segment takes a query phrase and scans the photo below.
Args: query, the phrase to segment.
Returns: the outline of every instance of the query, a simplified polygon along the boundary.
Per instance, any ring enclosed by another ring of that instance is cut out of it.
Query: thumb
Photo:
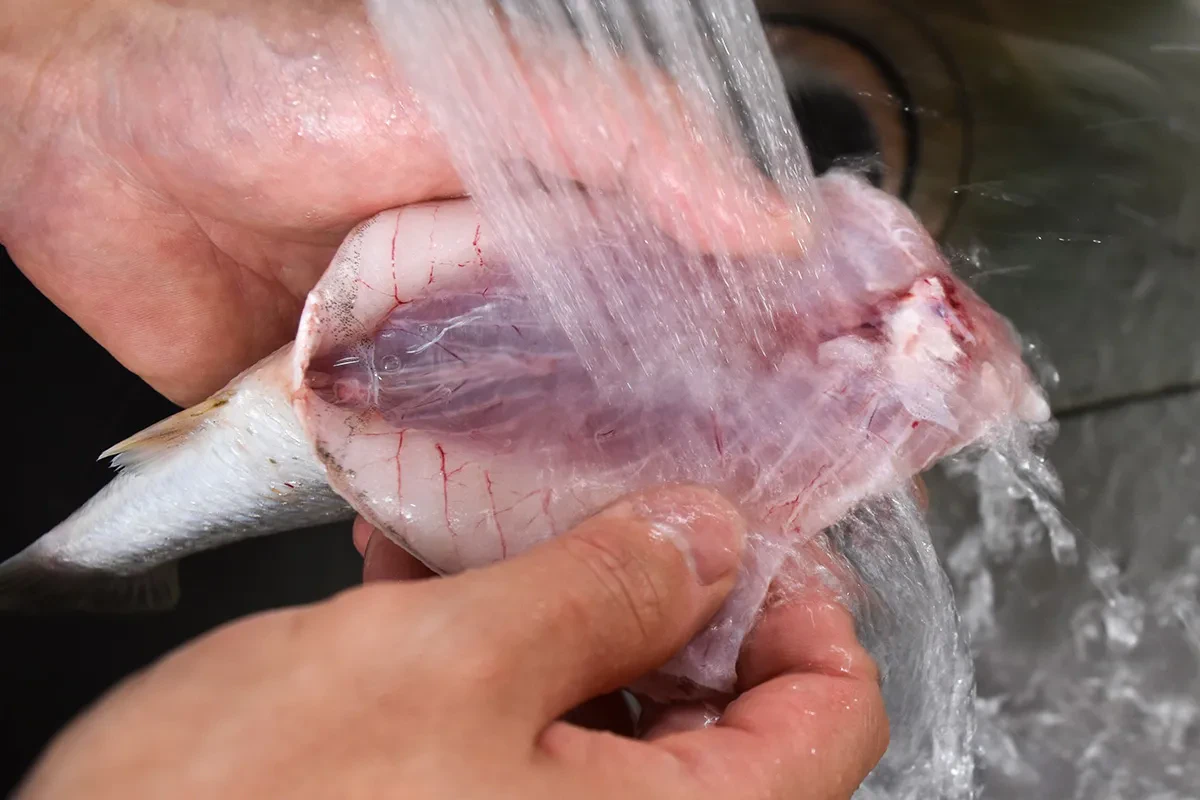
[[[713,615],[732,587],[740,564],[745,528],[736,508],[714,491],[687,485],[668,485],[625,497],[570,531],[514,559],[452,579],[475,607],[498,609],[481,644],[512,686],[529,695],[518,704],[537,717],[531,722],[540,727],[586,700],[626,685],[668,661]]]

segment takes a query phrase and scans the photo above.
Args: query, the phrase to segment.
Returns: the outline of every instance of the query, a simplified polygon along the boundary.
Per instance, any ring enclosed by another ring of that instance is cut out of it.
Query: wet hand
[[[405,87],[394,82],[357,0],[268,0],[252,3],[197,0],[166,4],[137,0],[15,0],[0,26],[0,241],[32,282],[128,368],[181,405],[196,402],[293,337],[304,299],[349,228],[380,210],[424,200],[461,194],[460,183]]]
[[[462,196],[464,189],[442,143],[383,54],[359,0],[262,0],[249,4],[219,0],[183,0],[167,4],[143,0],[12,0],[0,30],[0,242],[36,286],[128,368],[180,405],[196,403],[294,336],[304,300],[351,227],[380,211],[426,200]],[[593,91],[575,87],[564,95],[580,102],[548,109],[545,121],[573,156],[570,178],[598,186],[620,185],[647,196],[654,220],[688,247],[710,248],[700,231],[727,230],[720,247],[762,246],[802,249],[804,225],[763,176],[753,177],[746,154],[693,152],[690,159],[675,158],[687,143],[673,138],[605,139],[609,152],[588,133],[619,119],[624,103],[603,93],[603,81]],[[697,213],[715,218],[700,226]]]
[[[413,562],[373,537],[365,547],[368,577],[383,578],[311,606],[268,613],[220,628],[121,685],[57,739],[19,792],[19,798],[200,796],[211,797],[600,798],[847,799],[880,757],[887,743],[887,727],[874,665],[855,639],[851,615],[813,586],[770,606],[743,654],[739,695],[722,708],[658,707],[639,721],[637,735],[617,736],[563,719],[587,700],[611,693],[665,662],[713,613],[733,584],[744,532],[737,513],[715,494],[691,487],[664,487],[616,503],[568,533],[509,561],[453,577],[430,579]]]

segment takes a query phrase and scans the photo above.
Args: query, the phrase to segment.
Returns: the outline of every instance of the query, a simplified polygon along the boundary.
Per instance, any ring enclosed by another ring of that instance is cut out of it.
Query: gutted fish
[[[1044,420],[1049,409],[1024,366],[1010,327],[952,274],[931,239],[903,205],[849,174],[832,173],[818,182],[824,206],[837,224],[827,252],[834,258],[818,293],[800,283],[767,330],[753,336],[715,316],[709,331],[721,359],[703,368],[704,389],[697,392],[695,364],[655,363],[654,391],[621,392],[597,382],[564,335],[523,293],[470,200],[432,203],[381,213],[352,231],[306,302],[296,340],[239,377],[217,395],[112,448],[121,472],[92,501],[0,568],[0,607],[102,607],[171,603],[170,565],[186,554],[241,538],[326,522],[357,512],[436,571],[449,574],[513,556],[566,529],[622,493],[658,482],[687,481],[715,485],[744,509],[753,533],[745,567],[733,595],[709,626],[654,679],[658,695],[731,688],[741,641],[752,626],[780,559],[866,499],[901,486],[936,461],[1013,419]],[[561,242],[562,270],[586,247],[593,260],[611,240]],[[635,239],[660,255],[673,244],[650,227]],[[660,320],[673,312],[648,298],[638,312]],[[700,271],[688,291],[716,292]],[[755,261],[745,257],[745,280],[753,281]]]

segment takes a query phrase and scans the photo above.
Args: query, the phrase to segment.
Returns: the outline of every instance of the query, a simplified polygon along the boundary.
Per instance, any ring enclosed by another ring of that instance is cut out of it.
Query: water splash
[[[893,735],[886,755],[856,796],[871,799],[966,798],[975,796],[973,744],[975,734],[973,669],[963,626],[955,607],[951,586],[939,562],[923,512],[909,493],[895,493],[862,505],[830,531],[830,541],[860,582],[847,596],[859,622],[859,635],[881,668],[885,700]]]
[[[967,483],[976,500],[976,524],[959,537],[948,536],[946,564],[961,606],[979,678],[975,758],[984,798],[1049,797],[1178,800],[1199,796],[1200,768],[1193,757],[1200,747],[1200,649],[1196,624],[1200,617],[1200,541],[1193,531],[1159,537],[1181,543],[1184,557],[1136,575],[1127,555],[1098,545],[1066,523],[1060,510],[1062,487],[1031,443],[1047,443],[1046,431],[1013,431],[1011,436],[964,454],[943,466],[950,478]]]

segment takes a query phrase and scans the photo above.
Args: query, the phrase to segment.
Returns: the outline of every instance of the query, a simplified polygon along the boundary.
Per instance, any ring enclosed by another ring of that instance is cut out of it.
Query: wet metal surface
[[[1191,391],[1078,414],[1065,419],[1051,455],[1065,486],[1064,510],[1077,532],[1077,557],[1055,564],[1044,536],[1020,543],[1021,535],[981,536],[969,492],[931,475],[932,518],[975,652],[980,717],[977,747],[986,800],[1014,798],[1193,798],[1200,784],[1194,756],[1200,746],[1200,500],[1195,487],[1200,486],[1200,393]]]
[[[876,0],[763,0],[773,40],[790,86],[832,82],[865,107],[881,139],[889,189],[903,194],[954,255],[958,269],[1052,361],[1062,377],[1052,396],[1057,411],[1083,408],[1200,384],[1200,151],[1200,29],[1200,9],[1178,0],[1131,4],[1005,1],[883,3]]]

